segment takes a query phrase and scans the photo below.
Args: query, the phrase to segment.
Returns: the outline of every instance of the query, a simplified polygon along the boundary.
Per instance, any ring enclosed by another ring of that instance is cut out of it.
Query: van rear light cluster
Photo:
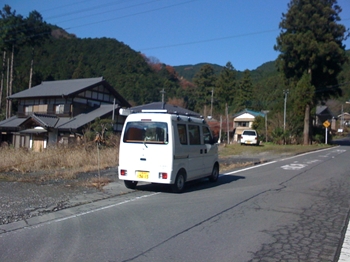
[[[122,170],[124,169],[120,170],[120,175],[122,176],[126,176],[127,174],[127,170]]]
[[[162,179],[167,179],[168,178],[168,174],[166,173],[160,172],[159,174],[159,178]]]

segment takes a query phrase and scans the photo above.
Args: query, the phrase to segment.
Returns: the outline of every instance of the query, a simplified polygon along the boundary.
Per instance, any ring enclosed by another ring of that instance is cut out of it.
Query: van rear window
[[[146,143],[164,144],[168,144],[168,127],[167,123],[161,122],[128,122],[125,129],[123,140],[123,142],[130,143],[141,143],[148,142]]]

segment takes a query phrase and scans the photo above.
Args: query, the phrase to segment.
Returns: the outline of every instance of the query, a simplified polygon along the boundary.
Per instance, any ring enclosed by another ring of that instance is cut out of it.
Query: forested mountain
[[[38,47],[34,51],[34,70],[32,86],[39,84],[43,81],[95,77],[102,76],[128,100],[134,104],[139,104],[152,102],[160,99],[160,92],[164,87],[168,96],[173,98],[179,86],[179,82],[172,74],[171,70],[164,65],[155,66],[151,64],[147,63],[147,59],[141,54],[136,52],[123,43],[113,39],[104,38],[96,39],[85,39],[61,37],[57,39],[53,38]],[[14,92],[18,92],[28,87],[31,51],[31,47],[22,47],[15,58],[15,67]]]
[[[277,71],[275,66],[275,62],[271,61],[272,62],[267,62],[263,64],[254,70],[251,71],[251,78],[253,83],[254,83],[260,80],[265,77],[267,77],[271,75],[277,74]],[[200,63],[198,64],[192,65],[174,66],[174,68],[178,74],[180,76],[190,81],[191,81],[204,65],[208,64],[209,63]],[[217,75],[223,70],[224,66],[222,66],[215,64],[210,64],[213,67],[214,71]],[[241,71],[237,71],[237,79],[239,79],[243,76],[243,72]]]
[[[0,118],[4,118],[6,96],[10,93],[15,93],[28,88],[39,84],[43,81],[97,77],[102,76],[126,99],[133,105],[138,105],[162,100],[161,90],[165,90],[165,101],[205,114],[206,108],[213,107],[213,114],[219,115],[224,113],[226,104],[229,113],[234,113],[245,108],[256,110],[271,110],[280,111],[283,106],[283,91],[288,88],[281,76],[277,71],[274,61],[267,62],[254,70],[238,71],[229,63],[225,66],[203,63],[194,65],[172,66],[153,61],[142,54],[133,50],[127,45],[115,39],[105,38],[93,38],[80,39],[73,34],[69,34],[59,27],[46,24],[38,13],[31,13],[29,17],[25,19],[13,15],[9,9],[5,10],[0,18],[0,27],[8,29],[16,28],[16,26],[7,26],[18,19],[17,23],[21,26],[28,23],[28,28],[22,30],[29,33],[28,41],[18,41],[23,38],[14,37],[15,32],[3,31],[0,37],[0,46],[2,51],[3,61],[0,65],[3,74],[2,79],[3,87],[0,108]],[[338,78],[344,93],[343,101],[350,99],[350,67],[348,63]],[[31,36],[43,36],[42,32],[29,32],[34,28],[40,28],[49,32],[47,37],[41,37],[32,42]],[[13,75],[13,88],[9,91],[6,86]],[[31,67],[33,74],[30,78]],[[11,65],[13,56],[13,68]]]

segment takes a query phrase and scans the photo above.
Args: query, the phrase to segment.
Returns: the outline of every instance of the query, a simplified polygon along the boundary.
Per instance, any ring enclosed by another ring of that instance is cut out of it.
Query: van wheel
[[[124,182],[125,186],[129,189],[135,189],[137,185],[138,182],[136,181],[132,181],[124,180]]]
[[[176,177],[175,182],[175,183],[171,185],[171,188],[174,193],[179,193],[183,191],[185,184],[185,176],[183,172],[179,172]]]
[[[215,164],[212,170],[212,172],[210,176],[209,177],[209,181],[212,182],[216,182],[218,180],[219,174],[219,168],[217,164]]]

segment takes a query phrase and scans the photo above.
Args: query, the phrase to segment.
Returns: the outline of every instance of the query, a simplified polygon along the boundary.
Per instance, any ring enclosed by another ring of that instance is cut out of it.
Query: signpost
[[[328,136],[328,128],[330,125],[330,123],[327,119],[324,123],[323,121],[323,125],[326,129],[325,134],[325,144],[327,144],[328,140],[327,142],[328,138],[327,140]]]

